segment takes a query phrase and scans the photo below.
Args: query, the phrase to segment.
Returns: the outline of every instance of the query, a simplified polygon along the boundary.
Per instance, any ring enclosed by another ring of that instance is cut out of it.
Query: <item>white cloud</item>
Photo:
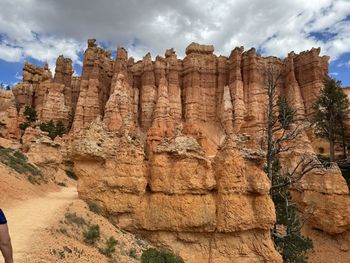
[[[79,64],[78,55],[85,47],[86,39],[93,37],[109,44],[111,49],[121,46],[126,47],[131,55],[140,58],[147,52],[151,52],[153,56],[164,53],[165,49],[173,47],[181,57],[187,45],[193,41],[215,46],[217,54],[228,55],[234,47],[243,45],[248,49],[253,46],[261,49],[264,55],[286,56],[292,50],[297,52],[315,47],[321,46],[323,54],[329,55],[334,59],[345,53],[350,51],[350,21],[343,21],[350,13],[350,1],[346,0],[227,0],[218,1],[212,0],[184,0],[180,2],[171,0],[146,0],[142,1],[114,0],[0,0],[0,33],[4,35],[0,49],[0,58],[11,61],[23,59],[26,55],[53,64],[59,53],[69,57]],[[314,37],[315,32],[329,34],[329,39]]]
[[[337,66],[338,67],[345,67],[350,68],[350,60],[348,61],[339,63]]]
[[[0,44],[0,58],[7,61],[11,62],[15,62],[20,60],[22,57],[22,49],[20,48],[12,47],[4,44]]]

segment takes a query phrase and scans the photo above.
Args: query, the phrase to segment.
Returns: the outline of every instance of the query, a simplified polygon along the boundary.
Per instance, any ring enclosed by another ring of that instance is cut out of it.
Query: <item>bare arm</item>
[[[5,260],[5,263],[13,263],[13,254],[12,247],[7,224],[1,224],[0,227],[0,249]]]

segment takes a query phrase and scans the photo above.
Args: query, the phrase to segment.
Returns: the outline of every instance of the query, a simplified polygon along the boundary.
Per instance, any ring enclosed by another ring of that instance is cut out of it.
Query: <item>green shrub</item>
[[[81,217],[76,215],[76,213],[66,213],[65,216],[65,218],[68,224],[75,224],[79,226],[86,225],[87,225],[87,224],[84,218]]]
[[[42,131],[48,132],[48,136],[53,140],[58,136],[62,137],[63,135],[66,131],[66,129],[62,121],[59,121],[55,124],[53,120],[48,121],[50,122],[44,122],[39,125],[41,126],[39,126]]]
[[[34,108],[29,106],[26,106],[25,108],[24,115],[26,119],[27,122],[30,123],[35,122],[37,119],[37,114]]]
[[[29,174],[33,176],[37,176],[41,175],[41,171],[35,166],[32,164],[27,162],[27,157],[22,153],[16,150],[11,149],[9,148],[5,148],[0,146],[0,162],[8,166],[13,169],[17,172],[22,174],[24,173]]]
[[[21,152],[17,150],[13,152],[13,156],[23,161],[27,161],[28,158]]]
[[[118,243],[118,242],[115,238],[111,236],[106,242],[106,247],[100,252],[106,256],[110,258],[115,251],[115,247]]]
[[[72,179],[74,180],[78,180],[78,178],[72,169],[67,169],[69,170],[65,170],[67,176]]]
[[[84,241],[89,244],[93,244],[98,240],[100,239],[100,229],[99,225],[93,225],[89,227],[88,231],[84,233],[85,240]]]
[[[136,259],[137,257],[136,250],[134,249],[130,249],[129,253],[129,257]]]
[[[21,123],[19,126],[20,129],[24,131],[31,125],[27,122],[23,122],[25,123]]]
[[[163,250],[159,250],[152,248],[150,248],[143,252],[142,256],[141,257],[141,262],[144,263],[184,263],[183,259],[169,251]]]

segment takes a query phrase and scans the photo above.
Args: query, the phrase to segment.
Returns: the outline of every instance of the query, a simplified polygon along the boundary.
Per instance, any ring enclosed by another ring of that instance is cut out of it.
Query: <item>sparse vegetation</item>
[[[163,250],[159,250],[152,248],[150,248],[143,252],[142,256],[141,257],[141,263],[184,263],[183,259],[181,257],[177,256],[173,253],[169,251]]]
[[[88,201],[87,203],[90,211],[94,213],[99,215],[101,214],[103,210],[101,206],[97,203],[93,201]]]
[[[19,126],[20,129],[24,131],[31,125],[27,122],[23,122],[25,123],[21,123]]]
[[[0,146],[0,162],[1,162],[6,165],[13,169],[17,172],[23,174],[23,173],[28,174],[32,176],[40,176],[41,175],[41,171],[37,167],[32,164],[28,162],[27,158],[24,154],[17,150],[6,148]],[[38,180],[32,180],[37,183],[38,183]],[[30,181],[29,177],[28,178]],[[35,179],[34,177],[32,178]]]
[[[93,244],[98,240],[100,239],[100,229],[99,225],[93,225],[89,227],[88,231],[84,233],[84,241],[88,244]]]
[[[74,224],[78,226],[80,226],[87,225],[87,224],[84,218],[76,215],[76,213],[66,213],[65,216],[66,222],[69,224]]]
[[[48,121],[50,122],[44,122],[40,124],[40,129],[43,131],[48,132],[48,136],[53,140],[58,136],[62,137],[63,135],[66,131],[66,129],[62,121],[59,121],[55,124],[53,120]]]
[[[26,120],[28,123],[32,123],[36,121],[37,121],[37,115],[36,111],[33,107],[27,106],[25,108],[24,115],[26,119]]]
[[[21,123],[19,126],[20,129],[24,131],[29,127],[33,125],[37,120],[37,114],[34,108],[29,106],[26,106],[24,112],[25,122]],[[16,104],[17,111],[19,112],[20,107],[19,103],[18,105]]]
[[[130,249],[129,253],[129,257],[136,259],[137,258],[137,254],[135,249],[131,248],[133,249]]]
[[[101,253],[110,258],[111,258],[113,253],[115,252],[115,248],[118,243],[118,242],[115,238],[111,236],[106,242],[106,246],[105,248],[101,250]]]

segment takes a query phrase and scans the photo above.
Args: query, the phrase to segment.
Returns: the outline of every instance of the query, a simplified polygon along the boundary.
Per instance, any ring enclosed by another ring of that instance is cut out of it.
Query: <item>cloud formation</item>
[[[323,54],[330,55],[333,60],[350,50],[350,1],[346,0],[226,0],[185,0],[181,1],[165,0],[99,0],[0,0],[1,5],[0,18],[0,58],[7,61],[19,61],[29,57],[48,62],[52,65],[58,55],[63,54],[77,62],[81,51],[86,47],[86,38],[96,38],[112,49],[121,46],[126,47],[131,55],[140,58],[149,50],[153,56],[163,54],[166,48],[173,47],[181,57],[187,45],[192,41],[214,45],[218,54],[228,55],[235,46],[255,47],[265,55],[285,56],[292,50],[297,52],[320,46]]]

